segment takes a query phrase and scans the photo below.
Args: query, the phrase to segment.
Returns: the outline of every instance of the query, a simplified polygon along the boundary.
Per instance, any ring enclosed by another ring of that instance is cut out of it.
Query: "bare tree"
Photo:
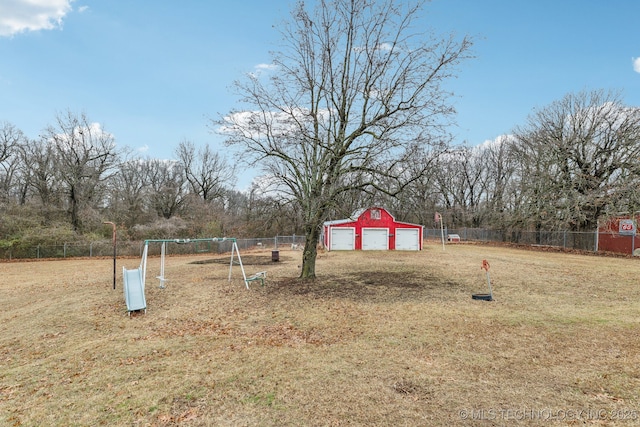
[[[179,163],[174,161],[166,161],[154,159],[150,161],[147,171],[150,188],[150,192],[149,196],[153,207],[159,216],[168,220],[178,213],[179,209],[184,205],[186,192],[185,187],[185,181],[183,169]]]
[[[448,153],[440,159],[440,172],[437,177],[438,186],[443,192],[443,198],[446,202],[445,207],[451,218],[451,226],[466,226],[477,227],[481,225],[482,219],[481,205],[486,196],[486,185],[487,171],[483,161],[484,151],[483,147],[473,147],[463,146]]]
[[[151,187],[150,178],[152,175],[151,169],[153,164],[152,160],[134,158],[119,164],[117,173],[115,173],[110,181],[111,193],[111,201],[110,206],[113,218],[120,223],[124,223],[127,227],[131,227],[144,221],[145,217],[151,210],[155,217],[155,210],[150,209],[149,190]]]
[[[56,153],[54,148],[49,142],[42,140],[32,141],[21,149],[21,161],[27,180],[30,190],[31,197],[35,198],[41,205],[46,212],[53,208],[57,209],[62,206],[61,198],[63,197],[61,189],[62,187],[57,177],[57,166]]]
[[[0,201],[8,202],[12,201],[24,204],[26,196],[27,183],[24,177],[22,165],[21,150],[27,145],[27,140],[22,131],[18,129],[13,125],[7,122],[2,122],[0,125]]]
[[[194,144],[188,141],[182,141],[178,147],[176,153],[192,192],[200,197],[206,202],[210,201],[223,196],[226,190],[226,186],[233,182],[234,170],[220,154],[213,151],[208,144],[196,150]]]
[[[511,214],[514,208],[515,188],[513,184],[517,169],[518,162],[513,149],[512,136],[504,136],[483,147],[483,163],[487,171],[486,192],[486,199],[487,203],[486,210],[486,225],[490,225],[499,229],[506,227],[512,220]]]
[[[215,122],[228,136],[228,144],[240,147],[245,159],[260,167],[271,176],[280,196],[297,202],[303,215],[306,244],[303,254],[301,278],[313,278],[321,227],[341,194],[357,189],[397,194],[422,173],[407,167],[424,146],[441,143],[447,139],[443,131],[454,111],[448,103],[449,94],[443,89],[442,82],[452,76],[457,65],[467,56],[471,44],[467,37],[458,42],[452,37],[438,39],[432,36],[416,33],[417,18],[423,2],[409,4],[388,0],[319,0],[315,9],[309,12],[302,1],[293,8],[290,21],[282,27],[283,50],[272,55],[276,71],[267,78],[260,74],[249,75],[245,81],[235,83],[237,90],[248,111],[235,111]]]
[[[77,115],[68,111],[64,114],[59,114],[56,119],[56,124],[48,127],[44,136],[46,142],[51,144],[55,151],[57,178],[64,187],[68,206],[67,206],[71,224],[74,230],[79,232],[83,232],[81,210],[95,207],[92,203],[96,200],[96,196],[102,197],[103,193],[97,191],[104,180],[108,178],[110,172],[117,164],[118,155],[113,136],[105,131],[96,123],[90,122],[85,114]]]
[[[511,147],[511,138],[505,136],[492,142],[473,147],[463,146],[451,151],[445,155],[440,157],[437,178],[437,186],[442,193],[445,212],[449,214],[452,226],[456,227],[461,226],[480,227],[484,226],[501,227],[505,225],[508,217],[508,207],[511,188],[511,183],[516,167]]]
[[[544,222],[578,231],[594,229],[599,217],[605,213],[608,207],[618,206],[623,195],[622,189],[629,188],[629,182],[637,183],[639,172],[638,159],[640,155],[640,109],[628,107],[622,104],[619,94],[599,90],[569,95],[545,108],[538,110],[530,117],[526,126],[515,130],[520,158],[526,161],[523,166],[531,169],[522,178],[528,191],[530,204],[536,207],[527,215],[536,219],[537,227]]]

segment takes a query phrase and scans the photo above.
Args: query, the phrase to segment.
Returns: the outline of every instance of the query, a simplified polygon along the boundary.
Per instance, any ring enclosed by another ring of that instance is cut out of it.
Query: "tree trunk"
[[[82,234],[81,222],[79,212],[78,200],[76,190],[74,187],[71,187],[69,195],[69,205],[70,203],[69,211],[71,223],[74,231],[78,232]]]
[[[303,279],[314,279],[316,276],[315,269],[317,253],[317,248],[320,236],[320,227],[312,226],[314,227],[308,227],[305,233],[306,240],[303,252],[303,260],[300,278]]]

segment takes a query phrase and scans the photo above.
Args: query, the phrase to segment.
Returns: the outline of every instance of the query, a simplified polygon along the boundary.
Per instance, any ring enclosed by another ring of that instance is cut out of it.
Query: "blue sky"
[[[57,112],[82,112],[115,136],[117,143],[137,150],[145,157],[169,159],[182,139],[224,150],[221,137],[211,133],[207,118],[226,113],[238,105],[230,87],[233,81],[269,61],[269,51],[276,49],[279,35],[275,26],[288,17],[292,0],[199,1],[49,0],[0,0],[0,122],[10,122],[31,138],[37,138],[43,128],[54,123]],[[513,127],[524,124],[529,113],[575,91],[598,89],[620,90],[627,105],[640,107],[640,59],[640,31],[640,0],[431,0],[423,15],[424,26],[442,34],[452,32],[473,37],[475,58],[461,65],[458,77],[448,85],[457,94],[453,102],[458,111],[458,128],[452,129],[458,143],[479,144],[510,132]],[[255,172],[248,172],[239,177],[237,188],[246,188]]]

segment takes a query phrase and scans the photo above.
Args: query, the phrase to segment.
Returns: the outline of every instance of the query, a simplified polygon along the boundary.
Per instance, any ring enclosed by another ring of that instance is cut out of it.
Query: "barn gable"
[[[325,222],[323,228],[323,244],[329,250],[422,250],[422,244],[423,226],[414,224],[399,222],[385,209],[380,207],[372,207],[364,209],[360,209],[354,212],[349,218],[330,221]]]

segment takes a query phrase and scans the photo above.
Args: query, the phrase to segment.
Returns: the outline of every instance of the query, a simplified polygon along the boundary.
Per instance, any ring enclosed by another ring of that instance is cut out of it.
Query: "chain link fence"
[[[549,246],[562,248],[598,252],[598,235],[597,231],[587,232],[555,231],[546,231],[498,230],[474,228],[446,229],[445,227],[444,232],[440,229],[424,229],[424,235],[425,239],[433,239],[440,240],[443,233],[445,239],[452,234],[457,234],[462,241],[498,242],[507,243],[536,246]]]
[[[15,259],[39,259],[85,257],[104,257],[113,256],[113,240],[105,240],[86,243],[64,243],[57,245],[47,245],[27,246],[17,245],[6,248],[0,248],[0,259],[10,260]],[[236,239],[239,251],[261,248],[275,250],[285,248],[290,248],[294,245],[303,246],[305,242],[304,236],[291,235],[293,236],[278,236],[270,238]],[[232,244],[231,240],[212,242],[196,241],[171,245],[169,249],[172,254],[190,254],[207,253],[218,254],[231,252]],[[141,256],[145,241],[117,241],[117,256]],[[149,245],[149,255],[160,255],[161,245]]]
[[[424,228],[424,240],[440,240],[443,233],[446,240],[448,235],[457,234],[462,241],[498,242],[528,245],[550,246],[570,249],[598,251],[598,237],[597,232],[543,231],[499,230],[472,228],[448,229]],[[34,259],[113,256],[113,246],[112,239],[87,243],[64,243],[57,245],[48,245],[26,246],[18,245],[0,249],[0,259]],[[305,242],[304,236],[293,235],[268,238],[236,239],[240,251],[261,248],[275,250],[303,246]],[[231,251],[231,240],[222,242],[191,242],[171,245],[170,252],[176,254],[191,254],[206,253],[219,254]],[[141,256],[145,241],[117,241],[117,256]],[[149,245],[149,255],[160,255],[160,245]]]

